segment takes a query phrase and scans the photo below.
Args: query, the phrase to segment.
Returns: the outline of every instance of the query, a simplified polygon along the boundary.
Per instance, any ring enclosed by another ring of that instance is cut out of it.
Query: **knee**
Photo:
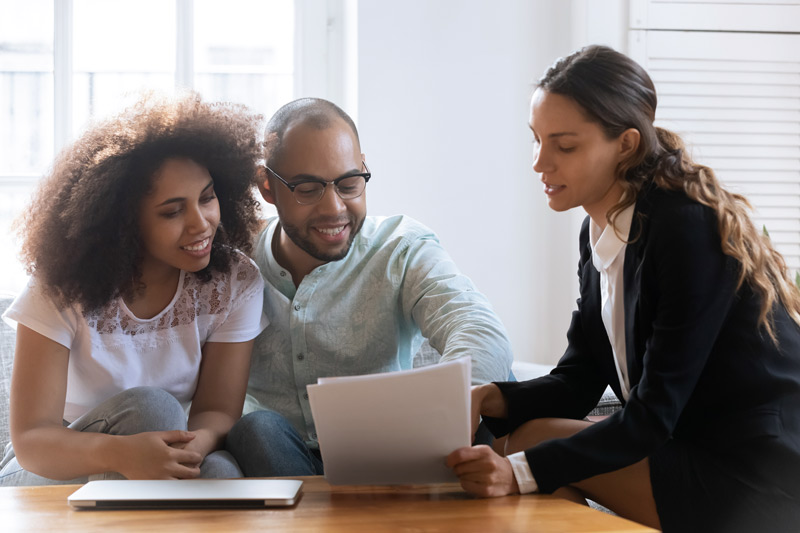
[[[590,422],[578,420],[555,418],[543,418],[531,420],[523,424],[508,436],[505,447],[506,455],[525,450],[552,439],[569,437],[589,426]]]
[[[119,411],[132,433],[151,431],[161,431],[179,429],[186,429],[186,414],[184,408],[176,398],[164,390],[156,387],[135,387],[120,393],[117,397],[119,404]]]
[[[206,456],[201,466],[201,478],[219,478],[223,479],[230,478],[240,478],[244,476],[235,459],[230,453],[224,450],[218,450]]]
[[[317,468],[315,461],[301,437],[287,419],[273,411],[266,410],[251,413],[241,418],[230,431],[227,437],[225,447],[237,461],[245,476],[254,477],[313,475],[321,472],[321,465]]]
[[[542,442],[541,438],[543,426],[542,419],[535,419],[525,423],[507,436],[505,447],[505,454],[508,455],[533,447]]]
[[[264,444],[268,441],[279,439],[287,435],[297,435],[288,420],[278,413],[270,410],[262,410],[250,413],[239,419],[229,431],[226,441],[226,448],[230,449],[245,448],[255,444]]]
[[[250,413],[244,416],[237,421],[231,431],[235,431],[245,433],[253,432],[254,433],[267,433],[277,431],[285,431],[291,427],[287,419],[275,411],[267,410],[262,410]]]

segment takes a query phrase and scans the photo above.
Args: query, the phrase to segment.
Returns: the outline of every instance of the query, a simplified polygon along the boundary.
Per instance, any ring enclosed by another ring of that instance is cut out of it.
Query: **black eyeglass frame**
[[[316,178],[304,178],[291,183],[284,179],[267,165],[264,166],[269,172],[289,189],[296,202],[301,205],[312,205],[318,202],[323,198],[326,187],[330,184],[333,184],[335,193],[343,200],[352,200],[360,197],[363,193],[371,177],[371,173],[366,163],[362,160],[362,165],[367,171],[363,173],[357,173],[344,175],[330,181]],[[308,183],[317,183],[322,185],[321,193],[317,199],[313,202],[306,204],[301,203],[297,198],[295,194],[296,187]],[[354,177],[363,177],[365,181],[364,188],[358,195],[348,198],[343,197],[339,189],[338,185],[341,181]]]

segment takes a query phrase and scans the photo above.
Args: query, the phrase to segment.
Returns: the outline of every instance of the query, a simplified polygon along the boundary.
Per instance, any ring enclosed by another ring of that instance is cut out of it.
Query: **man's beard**
[[[350,234],[345,246],[339,251],[335,253],[326,253],[318,248],[311,240],[303,235],[297,226],[287,224],[280,215],[280,208],[278,211],[281,227],[286,234],[298,247],[317,260],[326,262],[342,260],[346,257],[356,236],[360,232],[366,217],[361,218],[356,226],[356,220],[350,215],[347,221],[351,229]],[[308,231],[316,231],[312,229]]]

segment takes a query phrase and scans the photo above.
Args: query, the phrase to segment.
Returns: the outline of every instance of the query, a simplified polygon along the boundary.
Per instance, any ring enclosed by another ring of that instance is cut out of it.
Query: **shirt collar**
[[[272,251],[272,243],[278,224],[278,217],[275,217],[270,220],[265,232],[263,243],[260,251],[263,253],[263,260],[258,262],[262,269],[262,274],[267,278],[269,282],[288,298],[293,300],[296,290],[291,275],[288,270],[284,269],[276,260]]]
[[[629,236],[633,213],[635,208],[634,203],[619,213],[614,221],[614,226],[608,223],[602,233],[600,228],[594,221],[590,221],[590,241],[592,249],[593,263],[595,267],[598,271],[607,270],[624,247]]]
[[[262,255],[258,257],[257,263],[261,269],[262,275],[275,287],[288,298],[292,301],[297,291],[289,271],[278,263],[272,250],[272,244],[275,234],[279,227],[279,217],[273,217],[268,220],[267,228],[263,232],[262,246],[256,248]],[[362,235],[360,231],[356,236],[346,257],[340,260],[328,262],[314,268],[307,277],[313,275],[329,275],[340,271],[354,254],[354,250],[359,244]]]

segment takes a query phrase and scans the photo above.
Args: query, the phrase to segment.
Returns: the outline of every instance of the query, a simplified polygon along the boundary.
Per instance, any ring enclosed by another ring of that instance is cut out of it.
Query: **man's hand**
[[[495,497],[518,493],[519,488],[510,463],[507,458],[501,457],[489,447],[484,445],[479,446],[458,448],[447,457],[447,466],[451,468],[458,477],[462,486],[467,492],[482,497]]]
[[[204,457],[187,445],[195,438],[193,432],[174,430],[172,431],[148,432],[120,437],[117,471],[129,479],[186,479],[197,478],[200,474],[200,466]]]

